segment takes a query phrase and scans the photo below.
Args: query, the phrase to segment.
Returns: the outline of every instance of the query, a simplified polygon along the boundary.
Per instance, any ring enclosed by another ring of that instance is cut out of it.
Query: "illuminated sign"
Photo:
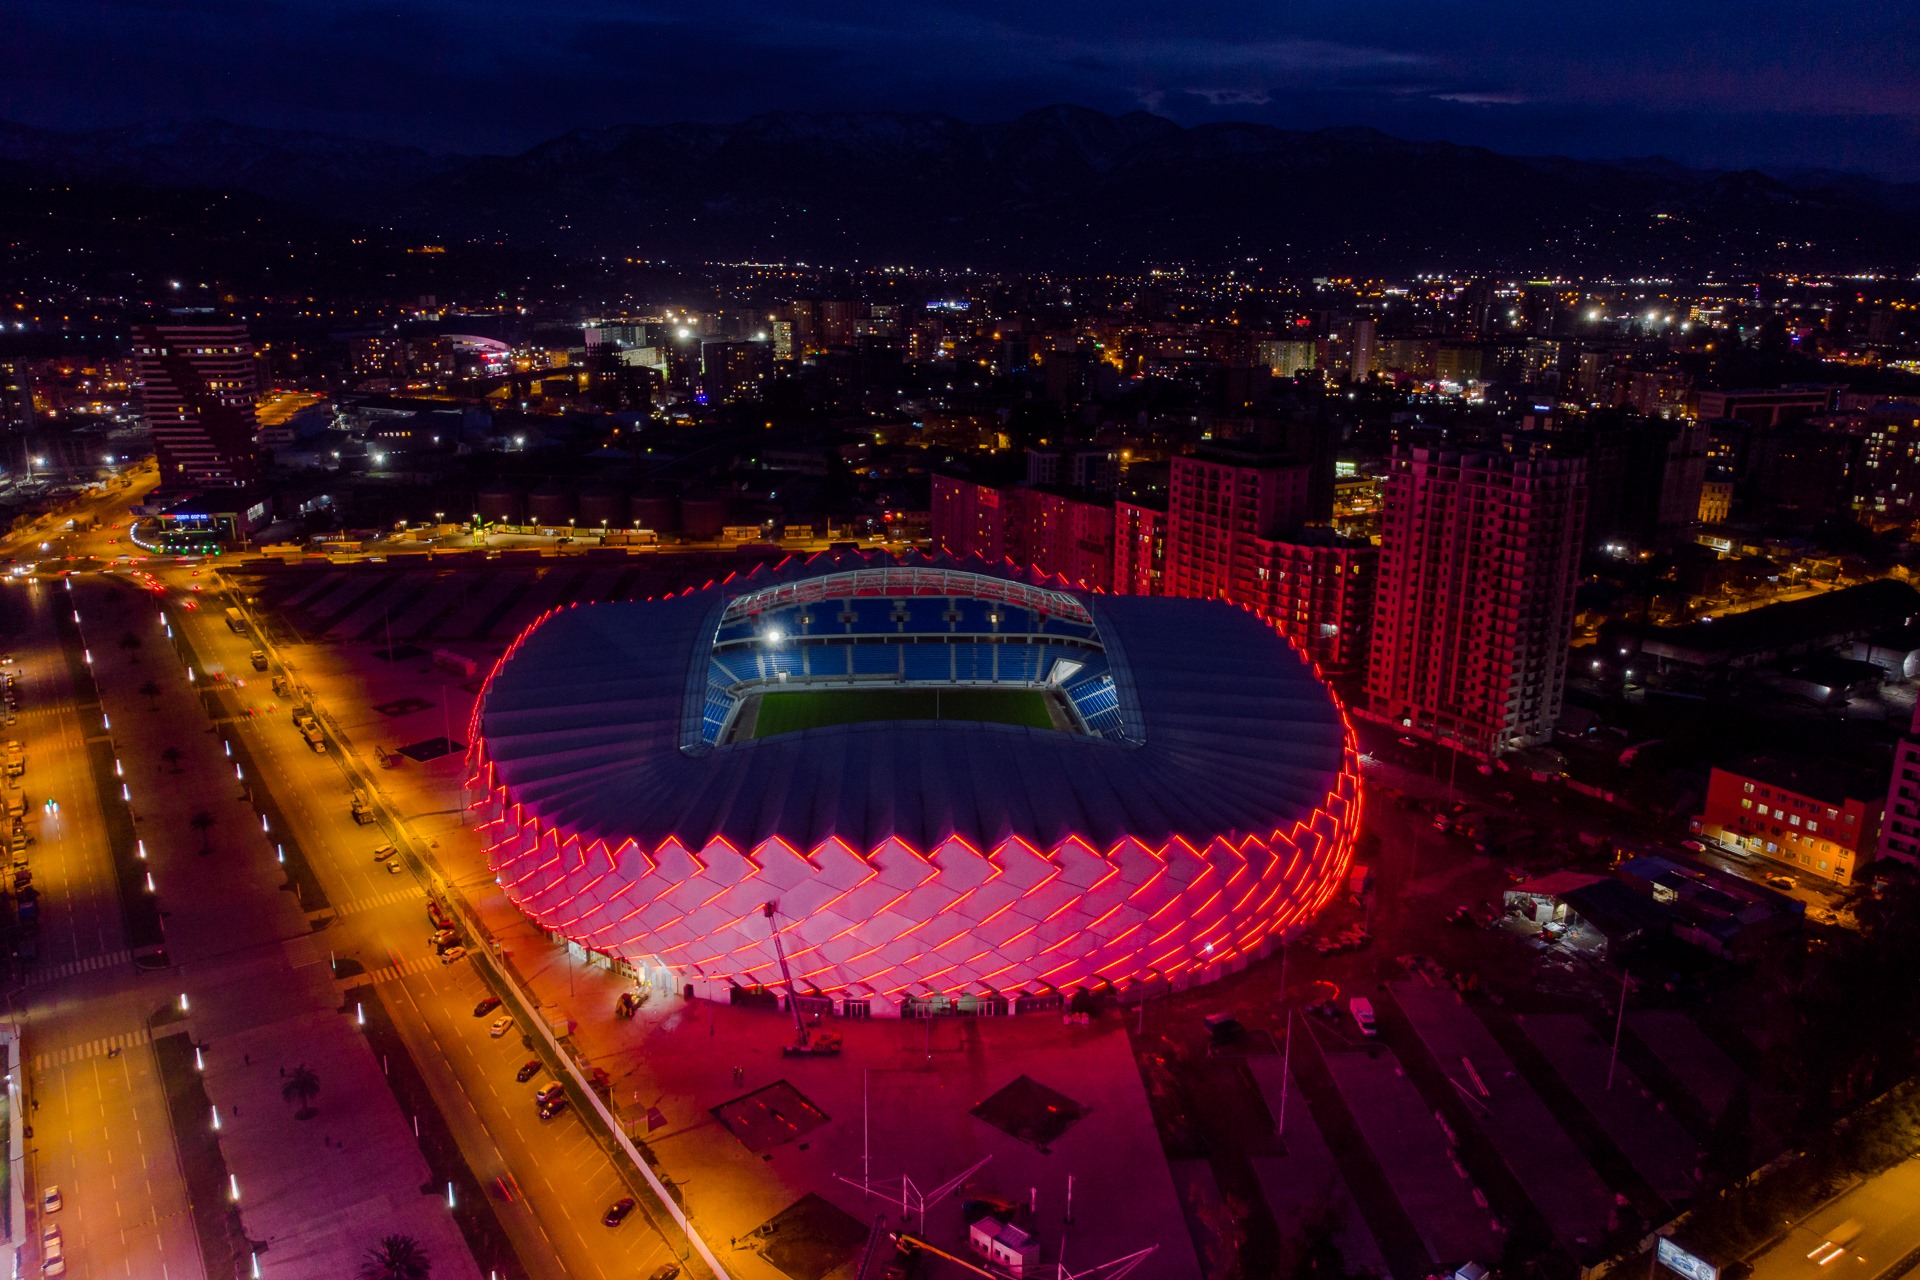
[[[1660,1237],[1657,1242],[1656,1257],[1660,1264],[1692,1280],[1719,1280],[1720,1269],[1704,1260],[1688,1252],[1666,1237]]]

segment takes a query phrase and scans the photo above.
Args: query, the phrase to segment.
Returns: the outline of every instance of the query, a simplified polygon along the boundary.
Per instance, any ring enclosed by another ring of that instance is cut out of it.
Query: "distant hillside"
[[[1298,132],[1234,123],[1186,128],[1159,117],[1056,107],[986,126],[935,114],[769,115],[729,125],[620,126],[571,132],[512,157],[444,157],[382,144],[209,123],[72,135],[0,125],[0,157],[18,173],[243,191],[327,214],[447,238],[493,240],[572,253],[694,262],[756,260],[1070,269],[1247,262],[1298,271],[1511,270],[1692,275],[1703,271],[1911,269],[1920,254],[1920,190],[1834,173],[1699,172],[1657,158],[1610,163],[1508,156],[1453,144],[1407,142],[1364,128]]]

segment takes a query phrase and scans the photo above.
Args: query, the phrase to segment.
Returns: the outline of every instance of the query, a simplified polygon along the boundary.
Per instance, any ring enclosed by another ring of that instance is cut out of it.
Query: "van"
[[[1370,1038],[1377,1036],[1377,1025],[1373,1007],[1369,999],[1362,997],[1352,997],[1349,1003],[1350,1012],[1363,1036]]]

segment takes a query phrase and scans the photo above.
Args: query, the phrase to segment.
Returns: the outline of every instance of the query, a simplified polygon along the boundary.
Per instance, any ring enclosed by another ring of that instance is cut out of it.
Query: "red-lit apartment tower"
[[[1386,482],[1379,579],[1367,683],[1368,712],[1418,734],[1451,742],[1482,758],[1549,740],[1561,708],[1586,500],[1584,460],[1566,457],[1521,458],[1501,453],[1414,447],[1395,453]]]
[[[234,324],[138,326],[133,332],[136,367],[141,384],[145,418],[152,433],[163,484],[229,487],[245,485],[257,477],[255,405],[258,395],[254,350],[244,325]]]
[[[1310,514],[1309,466],[1290,460],[1221,450],[1201,455],[1176,457],[1172,463],[1168,521],[1166,595],[1238,600],[1233,584],[1254,581],[1253,540],[1274,537],[1304,522]]]
[[[1165,594],[1167,512],[1163,508],[1136,501],[1118,500],[1114,507],[1114,552],[1113,589],[1116,594],[1152,596]]]
[[[1113,590],[1114,510],[1111,504],[1045,488],[1016,486],[995,487],[959,477],[935,475],[932,482],[931,517],[933,546],[957,557],[975,553],[993,561],[1008,560],[1021,568],[1034,567],[1090,588]]]
[[[1304,525],[1312,510],[1311,466],[1288,459],[1219,450],[1196,456],[1174,458],[1165,541],[1165,594],[1223,599],[1255,608],[1300,645],[1328,678],[1357,677],[1366,665],[1376,552],[1372,546]],[[1124,581],[1117,563],[1116,583]]]

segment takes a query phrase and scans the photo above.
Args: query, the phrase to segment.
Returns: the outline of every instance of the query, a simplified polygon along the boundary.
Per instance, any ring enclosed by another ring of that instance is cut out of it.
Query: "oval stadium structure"
[[[532,920],[662,986],[712,998],[781,985],[776,928],[798,993],[852,1016],[1051,1009],[1083,987],[1127,996],[1202,981],[1243,965],[1319,910],[1343,884],[1360,815],[1356,745],[1338,702],[1290,643],[1250,611],[1213,601],[1106,596],[985,562],[830,553],[663,599],[552,610],[520,635],[494,669],[475,711],[470,760],[497,881]]]

